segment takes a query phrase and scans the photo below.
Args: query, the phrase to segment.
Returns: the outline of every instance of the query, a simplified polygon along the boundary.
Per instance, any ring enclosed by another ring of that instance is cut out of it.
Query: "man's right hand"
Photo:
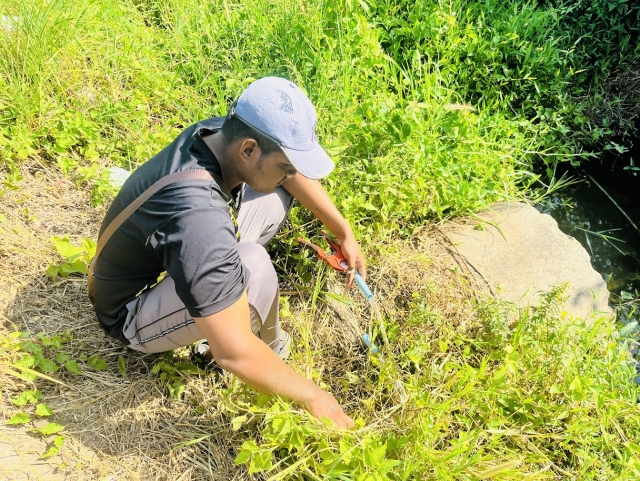
[[[301,404],[307,408],[311,414],[318,418],[328,418],[342,428],[351,428],[354,424],[353,420],[345,414],[340,405],[331,394],[324,391],[316,385],[290,368],[262,341],[251,332],[249,306],[245,293],[241,298],[229,307],[213,315],[194,319],[208,341],[211,353],[220,367],[232,373],[253,388],[265,394],[276,394]]]
[[[328,418],[340,427],[348,429],[353,427],[355,424],[351,417],[344,413],[343,409],[331,394],[318,388],[318,392],[315,398],[311,401],[307,401],[305,406],[311,414],[320,419],[324,418]]]

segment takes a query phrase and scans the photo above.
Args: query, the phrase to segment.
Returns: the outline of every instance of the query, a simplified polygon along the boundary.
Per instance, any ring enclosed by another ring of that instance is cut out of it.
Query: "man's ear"
[[[251,138],[245,138],[241,143],[239,147],[239,151],[240,157],[243,161],[251,161],[259,159],[260,155],[260,150],[258,144],[256,140]]]

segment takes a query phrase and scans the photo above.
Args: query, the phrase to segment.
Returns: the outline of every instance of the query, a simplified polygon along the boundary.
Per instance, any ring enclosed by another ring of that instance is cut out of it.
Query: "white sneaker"
[[[278,357],[284,361],[286,361],[289,357],[291,352],[291,348],[292,340],[290,335],[286,331],[281,329],[280,340],[279,338],[280,343],[279,347],[273,351],[278,355]]]

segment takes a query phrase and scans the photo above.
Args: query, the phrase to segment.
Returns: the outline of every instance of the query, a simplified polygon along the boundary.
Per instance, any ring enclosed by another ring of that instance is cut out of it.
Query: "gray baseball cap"
[[[304,176],[311,179],[320,179],[328,175],[334,168],[333,162],[316,140],[316,125],[317,119],[315,109],[308,97],[291,81],[276,77],[265,77],[250,84],[230,109],[229,118],[235,116],[242,121],[277,144],[297,171]]]

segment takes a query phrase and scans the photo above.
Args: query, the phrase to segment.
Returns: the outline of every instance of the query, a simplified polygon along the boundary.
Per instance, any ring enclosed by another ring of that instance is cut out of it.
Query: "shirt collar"
[[[219,162],[215,155],[209,147],[203,137],[216,133],[218,131],[203,127],[196,130],[194,134],[194,144],[198,151],[209,163],[207,170],[210,170],[222,180],[224,180]],[[243,189],[241,184],[231,190],[231,200],[223,193],[227,199],[228,204],[238,212],[241,206]]]

